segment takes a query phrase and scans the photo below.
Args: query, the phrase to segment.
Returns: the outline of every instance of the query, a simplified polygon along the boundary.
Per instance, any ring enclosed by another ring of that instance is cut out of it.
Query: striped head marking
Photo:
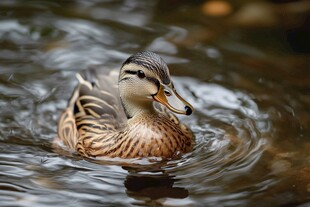
[[[126,67],[127,68],[131,66],[134,67],[141,67],[157,76],[161,83],[168,84],[170,83],[170,76],[169,71],[167,65],[163,59],[158,55],[152,52],[147,51],[143,51],[135,54],[129,57],[123,64],[122,68]]]
[[[176,113],[190,115],[193,110],[192,106],[188,103],[179,95],[177,93],[170,78],[168,66],[160,56],[152,52],[146,51],[139,52],[131,56],[123,63],[119,77],[119,88],[122,101],[128,117],[134,116],[135,112],[131,113],[131,108],[137,107],[136,111],[141,112],[141,108],[146,108],[151,106],[150,101],[156,101],[166,106],[167,108]]]

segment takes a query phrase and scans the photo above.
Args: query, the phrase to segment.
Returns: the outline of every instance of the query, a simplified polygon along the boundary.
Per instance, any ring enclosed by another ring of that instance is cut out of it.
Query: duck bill
[[[162,104],[167,107],[167,108],[173,112],[180,114],[189,115],[194,111],[193,107],[187,102],[177,93],[172,84],[166,85],[161,84],[159,90],[157,94],[153,96],[153,99],[158,102]]]

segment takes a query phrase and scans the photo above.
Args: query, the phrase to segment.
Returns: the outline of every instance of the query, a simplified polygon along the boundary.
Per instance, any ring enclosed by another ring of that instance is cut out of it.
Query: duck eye
[[[145,74],[142,70],[138,70],[137,73],[137,74],[140,79],[145,78]]]

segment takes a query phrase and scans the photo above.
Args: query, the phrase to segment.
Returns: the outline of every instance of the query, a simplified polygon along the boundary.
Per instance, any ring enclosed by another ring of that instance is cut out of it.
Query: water
[[[291,31],[296,22],[277,21],[270,25],[272,18],[265,14],[259,24],[253,20],[250,25],[238,20],[237,12],[250,5],[239,1],[233,5],[234,13],[227,17],[210,17],[200,12],[204,2],[145,1],[68,1],[64,2],[46,1],[12,1],[0,2],[0,175],[0,206],[212,206],[310,206],[309,127],[310,120],[309,111],[309,51],[292,40],[291,33],[300,31],[307,32],[307,24]],[[147,49],[157,52],[168,62],[177,90],[197,109],[191,117],[180,117],[183,122],[191,126],[196,138],[194,150],[178,159],[165,161],[147,160],[127,162],[85,160],[78,156],[55,152],[52,147],[52,141],[57,135],[57,121],[76,83],[75,73],[93,64],[103,64],[113,68],[118,67],[132,53]],[[264,8],[266,13],[271,8],[290,8],[291,4],[266,4],[259,4],[254,8]],[[302,11],[296,10],[288,15],[295,16],[307,9],[307,4]]]

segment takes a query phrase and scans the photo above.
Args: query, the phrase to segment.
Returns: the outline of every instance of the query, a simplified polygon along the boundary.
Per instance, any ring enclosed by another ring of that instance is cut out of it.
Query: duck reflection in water
[[[147,171],[141,171],[133,168],[129,169],[127,167],[129,174],[124,182],[124,186],[126,187],[126,191],[127,195],[137,200],[143,200],[146,202],[150,202],[155,201],[162,198],[166,198],[183,199],[188,197],[189,193],[187,189],[180,187],[174,187],[174,183],[178,180],[173,177],[175,176],[170,175],[163,171],[152,172],[150,171],[147,175]]]

